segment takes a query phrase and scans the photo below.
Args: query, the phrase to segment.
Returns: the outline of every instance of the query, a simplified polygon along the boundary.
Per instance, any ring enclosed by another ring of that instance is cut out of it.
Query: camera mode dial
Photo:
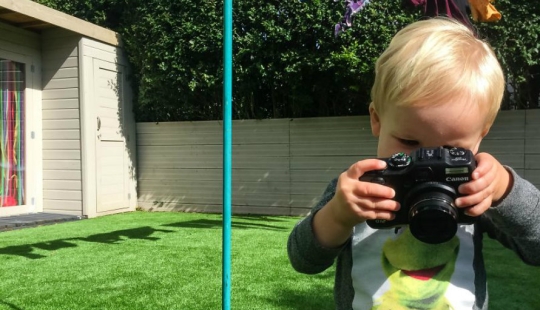
[[[394,154],[388,159],[388,165],[390,168],[394,168],[399,169],[404,168],[410,165],[412,160],[410,156],[402,152]]]
[[[456,157],[461,156],[465,156],[466,152],[466,150],[462,148],[452,148],[449,150],[449,154],[452,156]]]

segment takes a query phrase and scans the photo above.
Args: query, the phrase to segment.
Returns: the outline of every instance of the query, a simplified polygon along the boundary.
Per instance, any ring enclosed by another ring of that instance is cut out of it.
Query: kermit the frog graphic
[[[390,285],[389,289],[378,299],[372,309],[377,310],[392,310],[421,309],[432,310],[453,309],[446,299],[445,294],[454,270],[459,248],[459,238],[455,236],[447,242],[436,244],[427,244],[416,239],[410,232],[408,228],[401,228],[393,238],[389,238],[383,246],[382,265]]]

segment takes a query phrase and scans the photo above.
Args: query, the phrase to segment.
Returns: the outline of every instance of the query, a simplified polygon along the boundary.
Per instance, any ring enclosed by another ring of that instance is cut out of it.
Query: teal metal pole
[[[224,58],[223,111],[223,217],[222,246],[223,250],[222,255],[222,310],[230,310],[231,298],[231,223],[232,193],[231,194],[232,183],[232,88],[232,0],[224,0],[224,30],[223,34]]]

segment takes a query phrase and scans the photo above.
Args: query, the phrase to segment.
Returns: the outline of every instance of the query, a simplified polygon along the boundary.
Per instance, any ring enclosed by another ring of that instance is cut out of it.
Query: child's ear
[[[482,132],[481,136],[482,140],[489,132],[491,126],[487,126],[487,124]]]
[[[381,128],[380,118],[372,102],[369,107],[370,119],[370,121],[372,133],[375,137],[379,137],[380,133],[380,126]]]
[[[488,126],[485,127],[481,134],[481,135],[478,140],[477,143],[472,151],[473,151],[474,155],[475,154],[478,152],[480,145],[484,137],[488,134],[490,127]]]

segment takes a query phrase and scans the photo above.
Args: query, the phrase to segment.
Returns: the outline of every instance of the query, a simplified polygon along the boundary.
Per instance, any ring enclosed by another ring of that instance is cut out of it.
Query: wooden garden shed
[[[43,212],[91,217],[134,210],[136,205],[135,146],[135,123],[132,111],[132,96],[128,81],[128,66],[118,34],[114,32],[28,0],[0,0],[0,86],[2,123],[0,127],[0,217],[12,215]]]

